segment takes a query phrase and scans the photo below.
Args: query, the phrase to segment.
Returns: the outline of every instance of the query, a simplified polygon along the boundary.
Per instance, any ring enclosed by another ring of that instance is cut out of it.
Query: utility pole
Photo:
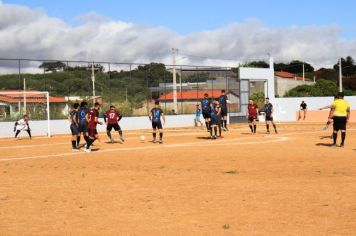
[[[92,62],[92,66],[91,69],[92,73],[91,77],[92,81],[93,97],[93,105],[94,105],[96,100],[95,95],[96,97],[95,90],[95,79],[94,66],[94,62]]]
[[[303,70],[302,74],[303,73],[302,77],[303,75],[303,81],[305,81],[305,70],[304,63],[302,64],[303,68],[302,70]]]
[[[342,92],[343,91],[342,84],[342,67],[341,58],[339,58],[339,92]]]
[[[176,54],[178,50],[179,49],[173,48],[172,49],[172,54],[173,70],[173,108],[175,113],[179,112],[178,111],[177,100],[177,93],[176,76]]]
[[[24,105],[23,114],[26,114],[27,113],[27,109],[26,104],[27,103],[26,98],[26,78],[24,78],[23,83],[24,97]]]

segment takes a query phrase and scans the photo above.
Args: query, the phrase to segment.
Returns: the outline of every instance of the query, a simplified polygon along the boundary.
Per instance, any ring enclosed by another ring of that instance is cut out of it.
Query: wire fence
[[[85,61],[14,59],[0,59],[0,91],[14,91],[18,90],[35,91],[48,91],[51,97],[60,98],[57,103],[51,101],[51,119],[60,119],[66,117],[72,103],[84,100],[91,102],[95,100],[102,104],[102,111],[108,109],[110,105],[115,105],[124,116],[138,116],[147,115],[154,104],[154,100],[160,100],[162,108],[166,114],[190,114],[195,112],[196,106],[207,92],[210,98],[218,98],[224,89],[230,101],[229,112],[239,112],[240,108],[239,99],[239,82],[237,69],[226,67],[217,67],[182,65],[175,66],[158,63],[145,64]],[[0,109],[1,113],[8,112],[9,103],[0,99]],[[172,82],[174,67],[176,71],[176,85]],[[174,92],[176,91],[177,102],[175,105]]]

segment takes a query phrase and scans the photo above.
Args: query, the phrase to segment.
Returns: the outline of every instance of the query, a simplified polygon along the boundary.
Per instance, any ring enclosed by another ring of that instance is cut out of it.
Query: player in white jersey
[[[30,139],[32,138],[31,134],[31,130],[29,126],[29,120],[27,115],[23,115],[23,118],[16,122],[15,123],[14,130],[15,134],[15,138],[17,138],[18,134],[22,131],[27,131],[27,132],[29,135]]]

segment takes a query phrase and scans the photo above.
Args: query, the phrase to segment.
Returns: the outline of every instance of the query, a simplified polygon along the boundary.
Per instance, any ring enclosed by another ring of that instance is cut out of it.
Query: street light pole
[[[342,84],[342,70],[341,57],[339,60],[339,92],[342,92],[343,91]]]

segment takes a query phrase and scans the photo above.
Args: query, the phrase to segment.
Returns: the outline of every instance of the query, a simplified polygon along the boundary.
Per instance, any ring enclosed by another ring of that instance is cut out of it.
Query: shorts
[[[78,132],[83,133],[89,132],[88,131],[88,127],[86,122],[82,122],[79,124],[78,131]]]
[[[118,123],[114,124],[108,124],[106,129],[107,131],[111,131],[112,129],[113,127],[115,131],[120,131],[121,129],[121,128]]]
[[[92,129],[93,128],[89,128],[88,132],[89,130],[89,137],[94,138],[98,133],[96,128]]]
[[[154,130],[158,129],[162,129],[162,125],[161,121],[156,121],[158,122],[152,121],[152,127]]]
[[[213,115],[215,116],[211,116],[211,125],[219,125],[221,123],[221,119],[218,118],[220,117]]]
[[[202,114],[204,119],[208,119],[212,117],[211,116],[210,112],[206,111],[202,111],[204,112]]]
[[[227,108],[222,108],[221,111],[221,116],[223,117],[227,116],[228,112]]]
[[[252,122],[257,120],[257,117],[248,117],[248,122],[251,123],[252,123]]]
[[[333,128],[335,131],[342,130],[346,130],[347,117],[341,116],[334,116],[333,119]]]
[[[273,117],[270,115],[266,115],[265,121],[273,121]]]
[[[78,135],[79,131],[78,132],[78,128],[75,124],[71,124],[70,127],[71,133],[74,137],[74,135]]]

